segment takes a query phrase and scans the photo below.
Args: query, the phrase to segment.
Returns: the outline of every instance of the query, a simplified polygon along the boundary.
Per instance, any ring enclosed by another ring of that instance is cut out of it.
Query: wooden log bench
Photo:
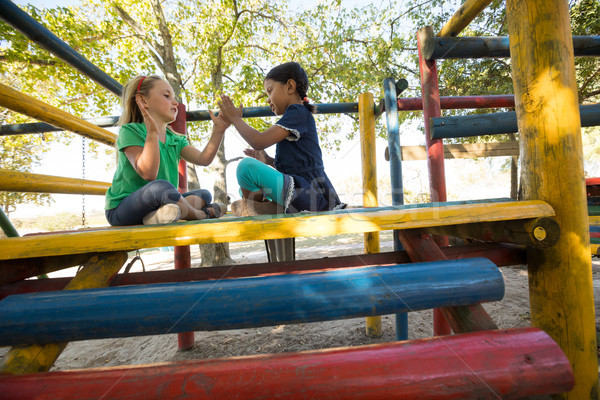
[[[207,243],[232,242],[293,237],[309,237],[431,227],[512,220],[527,220],[553,216],[554,212],[551,206],[542,201],[534,201],[460,202],[434,203],[386,207],[354,209],[325,212],[272,216],[268,215],[252,217],[183,222],[163,225],[104,228],[49,234],[0,239],[0,260],[11,260],[46,257],[65,256],[90,253],[107,252],[169,246],[180,246]],[[3,270],[12,268],[10,261],[0,265]]]
[[[10,296],[0,301],[0,345],[42,344],[103,338],[125,337],[207,330],[224,330],[382,315],[441,307],[452,307],[502,299],[504,292],[503,278],[496,265],[484,258],[467,259],[384,266],[347,268],[322,272],[287,274],[273,276],[196,282],[128,286],[97,289],[36,293]]]
[[[561,393],[570,390],[575,383],[570,363],[557,344],[544,332],[535,328],[516,329],[462,334],[446,337],[326,350],[147,365],[53,372],[15,376],[0,377],[0,392],[5,399],[103,399],[142,400],[154,398],[169,399],[266,399],[277,398],[296,399],[319,398],[384,400],[395,399],[475,399],[520,398]]]

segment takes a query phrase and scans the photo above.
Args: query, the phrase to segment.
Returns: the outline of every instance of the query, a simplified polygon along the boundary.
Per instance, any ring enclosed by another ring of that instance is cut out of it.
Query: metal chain
[[[86,156],[85,158],[86,150],[86,139],[83,135],[82,138],[82,179],[85,179],[85,162]],[[86,227],[85,206],[85,194],[83,194],[82,197],[82,223],[81,221],[82,229]]]

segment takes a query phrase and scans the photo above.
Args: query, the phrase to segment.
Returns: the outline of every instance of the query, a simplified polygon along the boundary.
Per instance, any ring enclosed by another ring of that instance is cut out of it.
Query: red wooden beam
[[[473,305],[458,307],[448,307],[439,309],[444,318],[455,333],[479,331],[493,329],[497,329],[497,326],[485,310],[480,304],[473,304]],[[403,245],[413,262],[437,261],[447,259],[447,257],[434,240],[432,235],[416,230],[403,230],[399,232],[399,237]],[[439,335],[443,333],[435,333]]]
[[[111,286],[176,282],[184,282],[204,280],[236,278],[255,276],[263,276],[286,273],[314,272],[319,270],[380,265],[402,264],[412,262],[406,252],[387,252],[370,254],[284,262],[211,267],[119,274],[112,281]],[[526,263],[524,250],[520,247],[490,243],[448,247],[441,248],[447,259],[457,259],[477,257],[486,257],[498,266],[517,265]],[[72,278],[52,278],[43,280],[31,279],[9,284],[0,285],[0,300],[9,295],[56,290],[62,290]]]
[[[574,380],[570,364],[558,345],[544,332],[536,327],[455,335],[449,337],[296,353],[290,353],[136,366],[53,372],[0,377],[0,391],[4,399],[145,399],[270,399],[274,398],[301,399],[333,398],[338,399],[454,399],[477,398],[516,398],[565,392],[573,388]]]
[[[440,96],[440,103],[441,109],[468,109],[491,108],[515,108],[514,95],[488,95],[484,96]],[[398,98],[398,105],[399,111],[404,111],[423,110],[423,103],[422,98]]]

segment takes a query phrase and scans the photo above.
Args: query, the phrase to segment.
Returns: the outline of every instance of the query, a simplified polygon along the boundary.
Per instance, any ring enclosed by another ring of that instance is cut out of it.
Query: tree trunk
[[[214,160],[211,165],[214,170],[215,180],[213,190],[214,201],[221,202],[227,204],[229,203],[227,194],[226,175],[226,170],[227,162],[225,156],[224,140],[219,147],[218,151]],[[235,262],[230,258],[229,247],[229,243],[199,245],[202,261],[201,266],[229,265]],[[211,72],[211,79],[215,94],[214,97],[218,99],[218,94],[222,88],[222,80],[223,76],[222,69],[222,47],[215,52],[215,64]]]

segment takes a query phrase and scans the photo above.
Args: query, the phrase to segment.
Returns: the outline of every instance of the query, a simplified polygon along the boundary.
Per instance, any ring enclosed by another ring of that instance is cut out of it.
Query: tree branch
[[[163,60],[160,59],[156,53],[161,54],[160,45],[150,37],[141,25],[140,25],[122,8],[118,5],[114,5],[115,9],[123,20],[137,35],[140,39],[143,45],[149,50],[152,57],[164,73],[164,69]]]
[[[244,158],[244,157],[239,156],[241,157],[236,157],[225,161],[225,167],[227,167],[230,163],[238,161]]]

